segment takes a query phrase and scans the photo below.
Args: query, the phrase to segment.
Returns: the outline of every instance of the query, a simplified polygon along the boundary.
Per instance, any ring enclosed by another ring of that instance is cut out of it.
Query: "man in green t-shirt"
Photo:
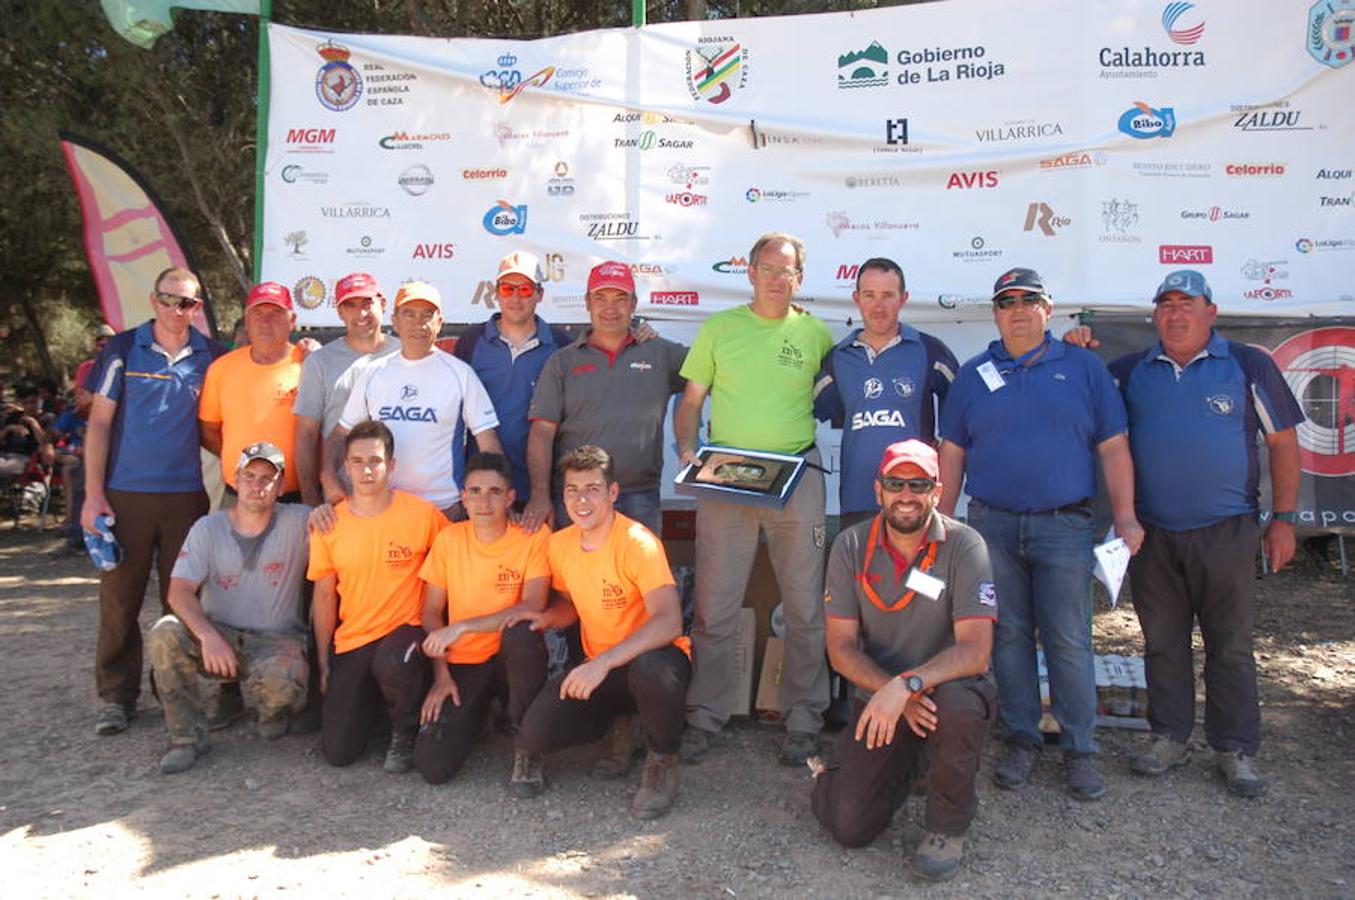
[[[783,509],[760,508],[703,496],[697,504],[695,619],[692,637],[695,670],[688,695],[687,728],[683,743],[683,758],[693,762],[703,756],[735,707],[737,686],[734,651],[738,617],[761,532],[765,534],[782,601],[786,630],[779,703],[788,730],[779,758],[786,765],[801,765],[815,750],[829,696],[822,608],[825,496],[812,404],[813,383],[821,362],[835,343],[825,323],[792,302],[803,275],[804,247],[800,240],[782,232],[760,236],[750,252],[748,274],[754,297],[749,304],[714,314],[704,322],[680,372],[688,382],[674,423],[683,465],[696,461],[701,408],[708,395],[711,399],[710,443],[739,448],[802,455],[812,464]]]

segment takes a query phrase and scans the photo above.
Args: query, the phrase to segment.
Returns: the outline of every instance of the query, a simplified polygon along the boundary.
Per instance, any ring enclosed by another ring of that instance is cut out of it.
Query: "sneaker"
[[[210,744],[206,736],[202,735],[195,743],[187,744],[175,744],[163,755],[159,763],[160,772],[165,775],[176,774],[186,771],[194,766],[199,758],[206,754],[210,748]]]
[[[1067,792],[1075,799],[1082,801],[1097,801],[1106,793],[1106,788],[1092,755],[1065,753],[1064,759],[1065,781]]]
[[[408,731],[402,732],[393,730],[390,742],[383,765],[383,771],[392,774],[402,774],[411,771],[413,767],[415,731]]]
[[[915,875],[926,880],[936,882],[949,880],[957,874],[960,864],[965,840],[964,836],[950,836],[928,831],[914,853],[911,868]]]
[[[543,792],[545,785],[541,758],[520,750],[514,750],[514,764],[509,786],[511,793],[518,798],[530,798],[538,796]]]
[[[95,728],[95,734],[102,736],[107,736],[121,733],[127,730],[131,720],[135,714],[135,708],[134,704],[112,703],[106,703],[102,709],[96,721]]]
[[[650,750],[646,758],[639,788],[633,798],[631,812],[637,819],[656,819],[666,814],[675,802],[679,780],[680,754],[662,754]]]
[[[993,772],[993,781],[998,787],[1009,790],[1018,789],[1029,780],[1038,763],[1039,751],[1026,745],[1017,743],[1009,743]]]
[[[266,740],[278,740],[287,734],[289,729],[289,716],[285,711],[273,716],[267,717],[260,716],[257,725],[257,730],[260,737]]]
[[[638,715],[615,716],[611,726],[603,741],[603,754],[592,766],[592,777],[603,779],[617,779],[625,776],[630,770],[639,741],[641,723]]]
[[[684,763],[691,764],[700,762],[707,754],[717,741],[717,732],[710,731],[699,727],[689,725],[684,731],[679,751],[679,756]]]
[[[1190,755],[1190,748],[1186,743],[1175,740],[1165,735],[1156,735],[1148,749],[1133,759],[1130,767],[1135,773],[1152,776],[1160,775],[1175,767],[1186,763]]]
[[[815,755],[818,750],[818,736],[813,733],[798,731],[788,731],[782,742],[779,752],[778,760],[781,765],[798,767],[805,765],[809,757]]]
[[[1261,795],[1264,790],[1264,782],[1254,766],[1253,758],[1240,751],[1217,751],[1216,758],[1219,771],[1225,777],[1229,791],[1236,796],[1248,799],[1253,799]]]

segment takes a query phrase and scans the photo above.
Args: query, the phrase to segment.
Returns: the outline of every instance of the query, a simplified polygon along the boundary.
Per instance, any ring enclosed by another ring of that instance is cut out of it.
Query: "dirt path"
[[[53,558],[54,537],[0,530],[0,684],[0,875],[5,896],[416,896],[437,890],[516,896],[881,897],[920,893],[959,897],[1106,896],[1355,897],[1355,820],[1349,800],[1355,777],[1355,585],[1311,563],[1263,582],[1259,619],[1265,745],[1259,762],[1271,788],[1258,802],[1230,798],[1199,749],[1189,766],[1154,781],[1129,775],[1128,762],[1142,736],[1102,730],[1103,766],[1111,791],[1100,804],[1081,804],[1064,797],[1055,753],[1046,753],[1035,784],[1016,794],[996,790],[988,779],[995,743],[981,775],[980,808],[959,879],[926,889],[908,880],[902,862],[920,835],[921,804],[915,799],[870,849],[843,851],[824,836],[808,811],[808,773],[775,766],[776,732],[745,724],[701,766],[687,768],[676,811],[655,823],[637,823],[625,812],[633,783],[595,783],[587,777],[588,747],[549,762],[550,791],[538,801],[513,801],[503,791],[512,749],[502,736],[488,739],[453,783],[432,789],[415,776],[382,774],[376,753],[343,771],[323,764],[313,737],[290,737],[266,747],[244,724],[214,737],[214,751],[190,773],[166,779],[155,768],[164,744],[162,717],[146,695],[130,732],[110,739],[93,736],[92,658],[96,618],[93,571],[81,557]],[[1098,650],[1137,653],[1139,637],[1132,610],[1098,611]]]

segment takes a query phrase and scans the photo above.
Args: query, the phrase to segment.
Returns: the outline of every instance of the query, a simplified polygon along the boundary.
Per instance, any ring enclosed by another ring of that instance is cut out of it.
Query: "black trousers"
[[[871,750],[855,738],[856,724],[866,703],[856,699],[849,724],[839,734],[836,745],[837,767],[820,774],[815,780],[810,802],[815,816],[840,844],[850,847],[866,846],[888,827],[899,805],[912,787],[920,750],[925,744],[929,751],[930,763],[925,819],[927,830],[951,836],[965,835],[977,809],[976,779],[987,734],[996,708],[996,687],[989,677],[983,676],[942,683],[931,695],[937,706],[938,726],[925,740],[916,736],[901,718],[891,744]]]
[[[384,705],[394,733],[415,731],[429,676],[428,662],[420,647],[426,633],[419,626],[403,625],[382,638],[342,654],[331,653],[327,688],[324,695],[321,740],[322,754],[331,765],[346,767],[360,757],[366,748],[380,705]]]
[[[604,737],[614,716],[638,712],[646,732],[649,748],[655,752],[671,754],[678,752],[685,721],[686,692],[691,676],[691,664],[685,653],[676,647],[669,645],[640,654],[628,664],[612,670],[587,700],[560,699],[560,689],[567,672],[548,680],[528,709],[517,738],[517,749],[538,755],[544,755],[573,746],[599,740]]]
[[[503,633],[500,651],[489,660],[476,664],[449,664],[451,674],[459,689],[460,705],[454,705],[450,698],[444,701],[437,720],[420,727],[415,746],[414,765],[429,784],[441,784],[452,778],[463,766],[482,727],[491,699],[497,696],[504,701],[508,719],[515,730],[519,728],[527,710],[546,680],[547,658],[542,633],[531,631],[527,623],[520,623]]]
[[[1145,665],[1149,705],[1148,718],[1153,733],[1184,742],[1190,737],[1195,722],[1195,691],[1192,643],[1193,624],[1198,620],[1205,648],[1205,732],[1209,745],[1217,750],[1255,754],[1260,742],[1260,715],[1253,645],[1255,565],[1260,529],[1254,517],[1243,514],[1200,529],[1177,532],[1146,525],[1144,544],[1129,566],[1133,600],[1145,641]]]

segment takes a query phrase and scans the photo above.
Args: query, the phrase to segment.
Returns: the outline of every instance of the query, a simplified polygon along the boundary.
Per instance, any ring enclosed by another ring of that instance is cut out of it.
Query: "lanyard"
[[[873,521],[868,536],[868,545],[863,562],[862,571],[857,577],[863,591],[876,607],[887,612],[899,611],[907,607],[915,598],[916,590],[909,590],[892,606],[886,604],[872,586],[869,579],[870,568],[874,553],[880,538],[880,532],[883,515],[877,515]],[[938,550],[938,541],[928,541],[925,546],[920,561],[915,567],[918,572],[927,573],[935,562]]]

